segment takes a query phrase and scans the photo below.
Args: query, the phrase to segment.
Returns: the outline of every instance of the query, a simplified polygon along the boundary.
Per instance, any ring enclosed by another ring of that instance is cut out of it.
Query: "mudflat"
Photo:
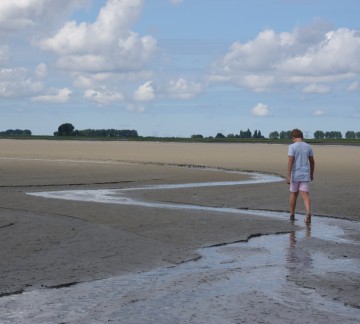
[[[196,173],[183,168],[168,168],[168,165],[200,166],[233,170],[246,170],[273,173],[286,177],[287,159],[287,145],[263,144],[223,144],[131,142],[62,141],[28,140],[0,140],[0,157],[9,159],[2,159],[0,172],[2,188],[15,186],[70,185],[96,185],[104,183],[131,181],[152,181],[159,182],[160,177],[163,182],[172,181],[193,180]],[[360,146],[313,145],[316,162],[315,179],[311,187],[312,205],[313,213],[359,220],[359,205],[357,188],[359,181],[358,162],[360,158]],[[238,206],[253,208],[287,210],[287,185],[276,184],[277,190],[268,190],[254,189],[261,194],[254,195],[251,190],[240,195],[235,195]],[[209,173],[201,173],[196,181],[205,181]],[[89,162],[111,162],[114,164],[98,164]],[[189,174],[189,178],[183,178],[183,174]],[[131,164],[119,164],[127,161]],[[300,203],[299,212],[303,211]],[[227,199],[219,195],[221,199]]]
[[[18,140],[0,140],[0,240],[1,244],[0,261],[0,297],[45,287],[60,287],[77,283],[148,270],[156,267],[180,264],[200,257],[196,249],[242,241],[254,236],[294,232],[304,225],[298,222],[292,223],[286,218],[278,219],[246,214],[236,215],[209,211],[172,209],[84,201],[53,199],[29,195],[34,192],[85,189],[120,189],[169,184],[246,180],[250,175],[223,171],[251,171],[286,176],[287,166],[287,144],[224,144],[129,142]],[[359,170],[360,146],[313,145],[315,161],[315,178],[311,185],[312,212],[315,217],[342,218],[356,222],[360,221],[360,207],[358,189],[360,182]],[[288,212],[288,186],[284,180],[278,182],[237,186],[186,188],[171,190],[155,190],[133,194],[148,201],[213,207],[284,212]],[[296,278],[299,284],[324,291],[332,298],[341,300],[356,307],[360,307],[360,281],[355,274],[344,277],[334,273],[331,284],[328,277]],[[359,260],[360,254],[356,245],[328,243],[315,240],[307,248],[322,251],[332,251],[332,258],[349,257]],[[360,234],[344,231],[355,243],[360,241]],[[299,215],[305,212],[300,198],[297,208]]]

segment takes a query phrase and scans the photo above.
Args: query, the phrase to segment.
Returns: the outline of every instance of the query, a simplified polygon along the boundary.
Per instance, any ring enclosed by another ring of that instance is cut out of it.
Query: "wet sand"
[[[277,218],[245,213],[233,214],[209,211],[156,208],[139,206],[53,199],[29,195],[35,192],[88,189],[122,189],[155,185],[219,181],[242,181],[248,179],[248,175],[220,172],[188,166],[198,166],[231,170],[249,170],[286,176],[287,145],[245,144],[199,144],[163,143],[28,141],[0,140],[0,237],[2,249],[0,257],[1,301],[25,291],[29,293],[45,287],[60,287],[77,283],[134,274],[189,263],[200,258],[202,248],[246,240],[254,236],[282,233],[299,233],[304,229],[301,217],[303,210],[302,201],[298,203],[299,220],[294,223],[287,221],[288,189],[284,182],[217,187],[185,188],[173,190],[159,190],[140,191],[132,197],[160,203],[185,204],[218,208],[249,209],[280,212],[282,216]],[[321,224],[322,216],[359,221],[359,205],[357,189],[359,185],[358,166],[360,148],[347,146],[315,146],[316,173],[311,188],[314,219]],[[316,292],[325,298],[356,309],[360,307],[360,282],[358,273],[348,269],[345,262],[342,270],[305,275],[300,273],[288,279],[294,284]],[[341,235],[349,238],[350,242],[342,242],[334,235],[333,240],[313,237],[300,245],[312,253],[324,253],[328,260],[359,261],[359,232],[346,224]],[[253,302],[264,301],[265,297],[251,290],[239,293],[238,298],[248,296]]]

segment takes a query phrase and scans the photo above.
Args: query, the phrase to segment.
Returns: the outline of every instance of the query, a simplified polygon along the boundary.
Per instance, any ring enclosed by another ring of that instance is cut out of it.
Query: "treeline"
[[[9,129],[5,131],[0,131],[0,136],[31,136],[32,134],[32,132],[31,131],[27,129],[23,130],[19,129]]]
[[[341,132],[334,131],[326,132],[320,131],[316,131],[314,134],[314,138],[317,139],[325,139],[323,138],[330,139],[341,139],[342,137],[342,136]],[[360,139],[360,132],[351,131],[347,131],[345,134],[345,139]]]
[[[235,138],[248,139],[267,139],[262,134],[260,130],[256,130],[252,133],[248,128],[246,131],[240,130],[239,134],[235,134],[231,133],[225,136],[223,133],[217,133],[215,137],[217,139],[224,139],[228,138],[231,139]],[[313,135],[313,139],[334,139],[336,140],[343,139],[343,134],[339,131],[328,131],[324,132],[324,131],[317,130]],[[286,131],[274,131],[270,133],[268,139],[273,140],[290,140],[291,138],[290,133],[291,135],[291,129]],[[351,131],[347,131],[344,138],[351,140],[360,139],[360,132]],[[205,137],[200,134],[195,134],[191,136],[191,139],[202,139]],[[307,138],[309,132],[305,132],[303,137]],[[208,139],[213,139],[213,136],[209,136]]]
[[[75,130],[72,135],[73,136],[95,137],[128,137],[126,138],[133,137],[138,137],[138,134],[136,130],[130,130],[126,129],[122,130],[112,129],[86,129],[84,130]]]
[[[288,131],[283,131],[277,132],[279,131],[274,131],[269,134],[269,139],[289,139],[291,138],[290,134],[291,132],[290,130]]]
[[[130,130],[124,129],[126,130],[108,129],[94,129],[76,130],[74,126],[70,123],[66,123],[58,126],[58,131],[54,132],[54,136],[68,136],[91,137],[122,137],[127,138],[134,137],[138,137],[138,134],[136,130]]]
[[[260,139],[265,138],[262,134],[260,130],[255,130],[253,134],[250,130],[250,129],[245,130],[247,131],[240,130],[239,134],[232,134],[234,133],[229,134],[226,136],[220,132],[216,134],[215,138],[237,138],[248,139],[253,138]],[[204,136],[200,134],[195,134],[190,137],[193,139],[200,139],[204,138]],[[209,138],[213,138],[211,135]]]
[[[139,136],[137,130],[122,129],[124,130],[112,129],[92,129],[76,130],[74,126],[70,123],[64,123],[59,126],[57,131],[52,134],[55,136],[65,136],[92,137],[130,138],[135,138],[146,139],[146,137]],[[313,139],[322,139],[339,140],[343,139],[350,140],[355,140],[360,139],[360,131],[346,131],[344,135],[339,131],[328,131],[316,130],[313,135]],[[266,139],[260,130],[256,130],[253,132],[249,129],[245,130],[240,130],[238,134],[232,134],[225,135],[220,132],[216,134],[215,139]],[[32,136],[32,132],[27,129],[23,130],[19,129],[9,129],[5,131],[0,131],[0,136]],[[274,131],[270,133],[268,139],[273,140],[290,140],[290,136],[291,130],[285,131]],[[200,140],[205,138],[202,134],[193,134],[190,139]],[[304,132],[304,137],[310,139],[308,136],[308,132]],[[213,136],[209,136],[208,139],[213,139]]]
[[[313,135],[314,139],[337,139],[335,140],[343,139],[343,134],[339,131],[327,131],[325,132],[320,130],[316,130]],[[269,135],[269,139],[290,139],[290,135],[291,131],[287,131],[283,131],[279,132],[275,131],[270,133]],[[345,139],[360,139],[360,132],[351,131],[347,131],[345,134]]]

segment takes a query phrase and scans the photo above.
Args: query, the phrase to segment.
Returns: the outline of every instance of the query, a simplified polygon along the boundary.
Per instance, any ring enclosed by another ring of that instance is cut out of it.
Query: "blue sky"
[[[267,137],[270,132],[300,128],[310,137],[317,130],[360,131],[360,29],[359,22],[360,2],[355,0],[148,0],[2,0],[0,7],[0,131],[12,128],[29,129],[35,134],[43,135],[52,134],[61,123],[70,122],[78,129],[95,128],[136,129],[142,136],[190,136],[195,133],[213,137],[220,131],[225,135],[238,134],[240,130],[259,130]]]

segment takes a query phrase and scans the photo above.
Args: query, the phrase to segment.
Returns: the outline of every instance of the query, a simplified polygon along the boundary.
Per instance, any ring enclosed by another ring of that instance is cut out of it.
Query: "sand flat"
[[[3,184],[10,185],[17,181],[27,184],[36,182],[31,180],[31,173],[43,170],[37,179],[50,183],[50,177],[46,173],[46,168],[59,183],[71,182],[67,178],[79,177],[78,182],[73,179],[73,183],[84,181],[104,182],[138,179],[146,178],[151,172],[146,165],[138,165],[138,171],[132,164],[132,174],[127,178],[124,174],[120,174],[122,169],[113,164],[81,164],[80,168],[73,164],[60,165],[62,160],[110,162],[130,162],[196,165],[239,170],[250,170],[274,173],[285,176],[287,165],[287,145],[259,144],[213,144],[191,143],[117,142],[77,141],[12,140],[0,140],[0,158],[45,159],[32,163],[19,160],[2,160],[1,164],[5,166],[0,170]],[[358,194],[355,188],[359,185],[360,179],[358,168],[358,162],[360,158],[360,146],[322,145],[313,145],[316,163],[315,180],[312,185],[313,212],[321,214],[354,219],[359,219],[359,209]],[[288,188],[279,186],[279,192],[273,192],[272,195],[264,194],[264,208],[286,210],[287,202],[284,196]],[[21,177],[12,177],[8,170],[8,166],[13,165]],[[249,203],[249,207],[253,208],[252,198],[253,192],[245,198]],[[60,160],[57,164],[49,164],[46,160]],[[173,174],[180,174],[183,170],[174,168]],[[120,172],[112,172],[111,168],[117,168]],[[153,176],[161,179],[161,174],[157,174]],[[32,171],[26,175],[26,168]],[[23,164],[25,169],[17,164]],[[125,170],[127,174],[131,171]],[[255,204],[259,203],[257,198]]]

